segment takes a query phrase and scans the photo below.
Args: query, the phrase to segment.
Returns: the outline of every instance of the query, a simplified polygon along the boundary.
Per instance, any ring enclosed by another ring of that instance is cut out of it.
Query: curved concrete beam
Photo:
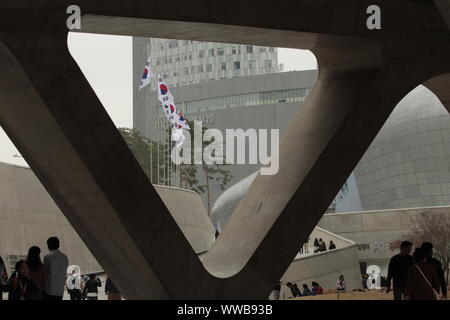
[[[167,0],[162,4],[156,1],[136,0],[42,0],[38,1],[4,0],[0,4],[0,29],[52,31],[65,25],[68,16],[65,12],[69,5],[78,5],[83,15],[81,32],[149,37],[170,38],[251,44],[308,49],[317,48],[317,35],[321,35],[321,41],[323,45],[325,40],[339,42],[345,37],[367,37],[374,38],[413,34],[429,34],[436,38],[445,39],[449,33],[439,11],[433,4],[399,0],[377,0],[382,16],[382,28],[376,31],[367,29],[366,22],[369,15],[365,12],[369,6],[374,4],[372,0],[315,0],[277,1],[276,5],[272,0],[245,1],[235,0],[222,1],[198,0],[185,1],[175,0]]]
[[[446,0],[434,0],[439,10],[449,29],[450,29],[450,2]]]
[[[448,74],[444,74],[433,78],[423,83],[424,87],[425,86],[434,93],[449,112],[450,114],[450,73]]]

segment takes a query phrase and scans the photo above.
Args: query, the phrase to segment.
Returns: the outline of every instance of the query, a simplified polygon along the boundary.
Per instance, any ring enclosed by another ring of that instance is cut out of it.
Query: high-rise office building
[[[205,81],[226,79],[256,75],[270,74],[282,71],[283,67],[278,64],[278,57],[277,48],[247,45],[215,43],[186,40],[179,40],[148,38],[133,38],[134,62],[140,61],[143,66],[148,56],[151,56],[151,70],[161,75],[169,86],[174,87],[196,84]],[[152,90],[156,84],[152,82]]]
[[[133,38],[134,113],[133,111],[134,126],[141,134],[152,140],[160,141],[170,139],[167,130],[169,125],[162,110],[156,88],[156,74],[160,74],[169,86],[175,98],[177,108],[184,113],[187,120],[202,120],[205,127],[218,129],[224,133],[226,129],[279,129],[282,135],[294,115],[298,111],[317,78],[317,71],[289,72],[282,72],[282,67],[278,66],[278,57],[277,48],[163,39]],[[232,177],[230,186],[261,168],[259,164],[227,165]],[[181,186],[180,179],[167,179],[177,175],[176,169],[169,167],[160,175],[151,178],[153,183]],[[153,79],[149,87],[139,91],[140,80],[145,63],[150,56]],[[213,201],[223,192],[218,184],[211,184],[211,197]],[[170,150],[165,150],[150,161],[165,163],[166,155]],[[345,203],[337,198],[330,207],[330,211],[340,210]],[[352,201],[356,203],[356,209],[360,208],[359,201]],[[203,174],[199,172],[199,180],[203,181]],[[349,188],[353,189],[353,176]]]

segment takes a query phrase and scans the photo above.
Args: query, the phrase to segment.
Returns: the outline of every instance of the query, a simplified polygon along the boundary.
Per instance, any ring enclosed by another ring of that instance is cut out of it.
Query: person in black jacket
[[[33,296],[38,292],[39,292],[39,288],[30,277],[27,263],[22,260],[16,263],[15,270],[13,274],[7,282],[5,286],[6,289],[9,293],[8,300],[32,300]]]
[[[329,246],[329,250],[333,250],[336,249],[336,246],[332,240],[330,240]]]
[[[301,292],[297,285],[298,284],[293,284],[290,282],[289,282],[286,284],[288,288],[289,287],[294,298],[297,297],[298,297],[302,296]]]
[[[444,297],[442,298],[447,299],[447,286],[444,273],[444,270],[440,261],[434,258],[433,257],[433,247],[432,243],[428,242],[423,242],[421,246],[426,255],[426,263],[429,264],[433,265],[436,271],[440,285],[440,294]]]
[[[105,285],[105,294],[107,294],[108,298],[108,300],[121,300],[121,294],[120,292],[114,284],[109,276],[108,275]]]
[[[98,287],[101,287],[101,283],[100,279],[96,278],[96,274],[92,274],[89,276],[89,280],[85,283],[85,287],[83,292],[83,296],[85,300],[98,300]]]
[[[391,290],[391,280],[393,280],[394,300],[402,300],[404,295],[407,279],[408,274],[408,270],[410,266],[414,265],[414,261],[410,253],[412,247],[412,243],[408,241],[402,241],[400,248],[400,253],[391,258],[388,269],[387,284],[387,288],[386,293],[389,293]]]

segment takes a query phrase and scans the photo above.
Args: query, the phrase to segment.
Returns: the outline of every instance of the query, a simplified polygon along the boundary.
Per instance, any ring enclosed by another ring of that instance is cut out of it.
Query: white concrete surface
[[[311,290],[311,282],[316,281],[325,289],[335,289],[337,280],[340,275],[344,275],[348,290],[358,289],[362,287],[361,274],[358,261],[357,246],[355,242],[346,239],[321,228],[316,227],[311,235],[309,244],[312,249],[314,239],[322,238],[327,244],[327,250],[330,239],[336,244],[336,249],[315,253],[311,250],[306,254],[298,254],[290,266],[281,279],[282,285],[280,295],[280,299],[285,299],[292,296],[290,290],[285,284],[288,282],[296,283],[301,290],[305,282]]]
[[[393,251],[389,250],[389,243],[410,232],[411,228],[410,219],[422,212],[450,215],[450,207],[429,207],[427,208],[420,208],[398,209],[369,211],[333,214],[325,214],[317,225],[336,234],[356,242],[358,246],[358,257],[361,262],[367,262],[368,266],[372,264],[377,265],[381,268],[381,272],[385,277],[387,274],[387,266],[391,257],[399,252],[397,250]]]
[[[0,162],[0,254],[8,265],[13,264],[16,259],[24,259],[30,246],[37,245],[42,249],[41,257],[47,253],[46,240],[51,236],[58,236],[61,242],[61,249],[69,258],[69,262],[80,266],[82,273],[96,272],[103,269],[92,255],[31,170],[27,168]],[[160,186],[154,186],[159,195],[166,205],[194,250],[198,253],[207,251],[214,242],[214,228],[197,193],[183,189]]]

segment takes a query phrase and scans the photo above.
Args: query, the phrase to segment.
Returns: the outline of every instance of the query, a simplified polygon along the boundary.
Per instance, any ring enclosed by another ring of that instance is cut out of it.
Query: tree
[[[448,215],[436,213],[432,213],[429,211],[425,210],[410,218],[410,222],[411,228],[409,232],[401,237],[389,243],[389,249],[392,251],[399,248],[401,241],[406,240],[411,241],[415,247],[419,247],[424,242],[428,242],[432,243],[434,248],[433,250],[435,258],[441,261],[446,276],[446,280],[448,284],[450,257],[450,218]]]
[[[145,137],[136,128],[119,128],[119,131],[130,149],[148,177],[153,183],[163,185],[173,185],[173,179],[176,174],[176,170],[171,170],[172,163],[171,158],[171,151],[175,144],[170,138],[171,134],[170,128],[166,130],[166,139],[159,141],[153,141]],[[176,169],[180,171],[180,187],[194,191],[201,194],[206,194],[208,215],[211,216],[211,184],[216,182],[223,191],[233,177],[224,165],[214,164],[208,165],[203,160],[201,165],[190,164],[182,164]],[[191,133],[191,146],[194,146],[194,135]],[[210,143],[202,142],[202,150]],[[189,121],[190,128],[194,128],[194,123]],[[193,154],[194,148],[191,148],[191,159],[193,159]],[[206,130],[206,127],[202,127],[202,136]]]
[[[211,218],[211,189],[212,183],[218,184],[221,190],[225,190],[226,186],[230,183],[232,176],[230,172],[227,168],[228,165],[215,164],[207,164],[202,158],[202,164],[198,165],[192,164],[193,165],[184,164],[180,165],[181,175],[181,183],[187,188],[201,194],[206,194],[206,205],[208,214]],[[193,159],[194,145],[194,134],[191,134],[191,160]],[[202,141],[202,151],[210,143],[206,141]],[[199,170],[202,172],[203,179],[202,183],[198,180]],[[194,128],[194,121],[188,121],[190,128]],[[202,137],[207,129],[208,128],[202,126]]]
[[[210,183],[213,182],[217,183],[222,191],[226,189],[224,188],[228,185],[232,178],[231,172],[224,167],[227,165],[222,165],[214,164],[210,165],[206,164],[204,160],[202,162],[202,168],[205,178],[204,193],[206,190],[207,200],[207,206],[208,214],[211,218],[211,187]]]
[[[169,185],[173,174],[168,168],[170,164],[170,153],[168,156],[164,142],[153,141],[145,137],[135,128],[118,128],[118,129],[126,143],[152,183],[163,185]]]

